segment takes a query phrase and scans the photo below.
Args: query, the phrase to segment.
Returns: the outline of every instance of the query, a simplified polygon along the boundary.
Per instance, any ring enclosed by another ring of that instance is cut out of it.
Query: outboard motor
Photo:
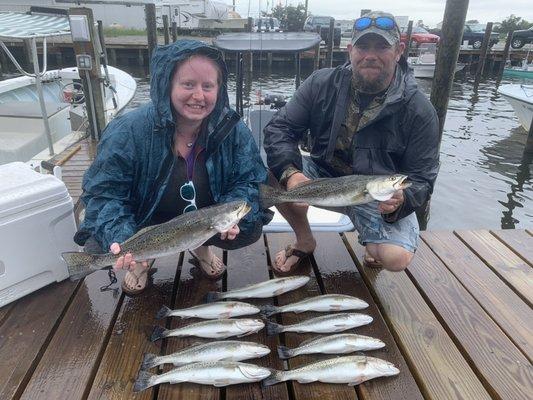
[[[266,94],[263,99],[263,103],[266,105],[270,105],[272,110],[273,109],[279,109],[284,106],[287,102],[284,96],[280,95],[278,95]]]

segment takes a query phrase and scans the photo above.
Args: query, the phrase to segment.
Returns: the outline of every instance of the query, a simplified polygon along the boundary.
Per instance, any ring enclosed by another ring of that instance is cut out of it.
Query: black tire
[[[480,40],[474,40],[472,44],[473,48],[476,49],[480,49],[482,45],[482,41]]]
[[[522,48],[525,44],[525,42],[520,38],[513,38],[511,42],[511,47],[515,49],[517,49]]]

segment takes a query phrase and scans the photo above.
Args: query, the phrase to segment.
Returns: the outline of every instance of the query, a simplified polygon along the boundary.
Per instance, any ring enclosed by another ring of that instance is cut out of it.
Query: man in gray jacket
[[[365,264],[397,271],[405,269],[411,261],[418,242],[419,228],[414,211],[430,198],[438,170],[438,120],[435,110],[424,94],[417,89],[415,80],[402,54],[404,49],[397,23],[391,13],[371,12],[355,21],[351,43],[347,46],[350,62],[343,66],[316,71],[304,82],[284,108],[277,113],[264,130],[264,145],[267,155],[267,162],[271,172],[281,185],[289,189],[311,179],[357,174],[374,175],[400,173],[408,175],[412,187],[397,191],[390,200],[351,207],[345,210],[358,232],[360,243],[366,247]],[[282,204],[277,207],[296,233],[296,242],[275,255],[274,268],[278,273],[290,273],[317,247],[307,217],[307,204]],[[308,130],[311,138],[311,155],[302,157],[297,144]]]

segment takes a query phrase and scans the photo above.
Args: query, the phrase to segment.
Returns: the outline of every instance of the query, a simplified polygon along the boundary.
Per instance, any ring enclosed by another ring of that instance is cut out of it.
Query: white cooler
[[[67,267],[60,254],[65,251],[76,251],[79,247],[72,241],[76,230],[72,200],[63,182],[52,175],[39,174],[22,162],[14,162],[0,166],[0,307],[36,290],[52,282],[64,280],[68,277]]]

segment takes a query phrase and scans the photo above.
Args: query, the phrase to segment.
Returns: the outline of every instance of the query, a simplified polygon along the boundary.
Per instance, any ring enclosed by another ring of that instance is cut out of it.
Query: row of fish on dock
[[[133,391],[141,391],[159,384],[189,382],[211,385],[218,387],[241,383],[261,382],[266,386],[294,379],[300,383],[321,382],[355,385],[376,377],[397,375],[399,371],[392,363],[377,358],[359,355],[338,357],[310,364],[293,370],[281,371],[240,361],[263,357],[271,352],[264,344],[244,341],[222,340],[192,346],[168,355],[145,354]],[[373,319],[369,315],[353,312],[341,313],[340,311],[360,310],[369,307],[367,303],[355,297],[338,294],[332,294],[313,297],[279,307],[271,306],[259,307],[240,301],[217,301],[225,299],[270,298],[304,286],[309,280],[309,276],[293,276],[270,280],[223,293],[209,292],[207,298],[210,302],[183,309],[172,310],[165,306],[157,314],[157,318],[177,317],[182,318],[198,318],[207,320],[171,330],[156,325],[150,339],[154,341],[164,338],[193,336],[202,338],[223,339],[246,336],[258,332],[266,326],[262,319],[254,318],[233,318],[260,314],[265,317],[288,312],[300,313],[310,311],[335,313],[305,320],[293,325],[281,325],[267,321],[267,334],[274,335],[282,332],[335,333],[371,323]],[[278,354],[281,360],[305,354],[344,354],[381,348],[386,345],[379,339],[361,335],[344,333],[310,339],[292,349],[278,345]],[[159,375],[151,373],[147,370],[164,364],[173,364],[176,368]]]

